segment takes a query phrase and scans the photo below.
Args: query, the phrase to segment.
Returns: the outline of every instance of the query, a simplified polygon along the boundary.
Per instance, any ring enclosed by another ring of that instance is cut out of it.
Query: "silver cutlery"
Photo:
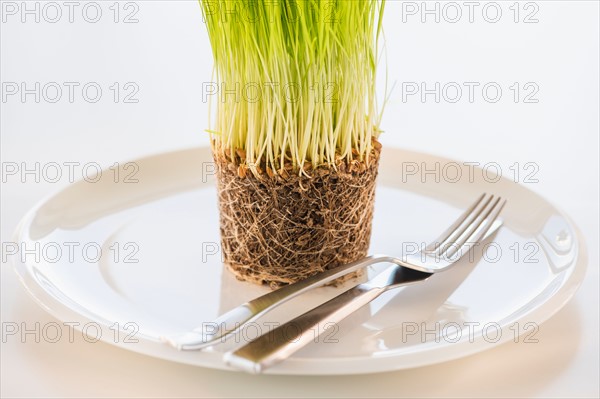
[[[224,360],[230,367],[253,373],[258,373],[286,359],[301,348],[310,343],[320,334],[319,325],[326,323],[338,323],[355,311],[389,290],[426,280],[435,273],[449,269],[475,245],[481,242],[499,228],[502,223],[497,218],[507,202],[500,197],[483,194],[440,238],[429,245],[421,252],[398,259],[393,257],[380,256],[375,258],[378,262],[394,263],[372,279],[351,289],[261,336],[240,348],[225,354]]]
[[[327,283],[347,274],[377,263],[390,262],[397,262],[397,259],[382,255],[372,255],[351,263],[329,270],[320,273],[298,282],[282,287],[243,304],[227,312],[210,322],[205,323],[200,327],[196,328],[189,332],[160,337],[162,341],[167,343],[177,349],[186,351],[204,349],[226,341],[246,325],[279,306],[303,293]]]
[[[226,341],[241,329],[246,324],[255,320],[284,303],[312,289],[323,285],[347,274],[378,263],[391,263],[427,272],[429,270],[420,262],[410,265],[411,259],[400,259],[385,255],[371,255],[357,261],[325,271],[298,282],[283,287],[245,303],[223,314],[216,319],[188,332],[160,337],[164,341],[179,350],[198,350],[210,347]],[[424,253],[434,255],[436,254],[436,246],[441,246],[448,243],[453,237],[449,233],[456,233],[460,227],[479,211],[481,206],[489,197],[483,194],[437,239],[425,249]],[[501,225],[498,223],[486,232],[486,237]]]

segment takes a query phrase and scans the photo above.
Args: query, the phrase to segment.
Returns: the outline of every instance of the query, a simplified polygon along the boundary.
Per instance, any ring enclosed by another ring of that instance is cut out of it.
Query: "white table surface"
[[[572,301],[540,327],[538,344],[510,343],[464,359],[418,369],[361,376],[319,377],[254,376],[192,367],[146,357],[102,343],[87,343],[77,336],[74,342],[21,342],[3,334],[1,349],[1,397],[10,397],[388,397],[599,397],[599,264],[598,159],[599,59],[598,2],[541,1],[522,9],[516,24],[510,2],[498,2],[503,17],[495,24],[482,18],[483,1],[475,9],[474,22],[449,23],[450,13],[437,24],[430,15],[424,24],[418,15],[402,14],[402,2],[389,2],[386,19],[390,81],[397,81],[384,122],[383,144],[428,152],[463,161],[497,162],[507,174],[514,163],[534,162],[539,166],[538,181],[527,186],[547,198],[571,217],[587,242],[589,263],[586,279]],[[137,8],[135,24],[114,23],[113,2],[98,2],[103,17],[96,23],[85,22],[80,11],[87,3],[79,3],[69,24],[66,6],[58,23],[47,22],[56,14],[41,14],[39,24],[32,16],[11,15],[18,3],[2,1],[0,81],[5,85],[57,82],[97,82],[104,90],[100,101],[88,104],[77,90],[72,103],[65,97],[53,104],[43,97],[37,104],[32,97],[9,96],[1,102],[1,152],[3,168],[14,163],[31,167],[56,162],[95,162],[105,167],[154,153],[206,144],[207,107],[201,96],[202,82],[210,81],[211,55],[197,2],[138,1],[127,7],[121,2],[119,20]],[[1,243],[9,242],[20,219],[36,202],[70,184],[67,177],[53,183],[3,174],[1,201]],[[498,103],[487,102],[477,90],[473,103],[464,97],[454,105],[444,98],[437,104],[430,95],[423,103],[415,95],[402,102],[402,82],[429,84],[455,82],[497,83],[504,91]],[[10,262],[3,262],[1,269],[1,323],[46,323],[54,320],[28,297],[16,278]],[[114,82],[133,82],[139,86],[138,103],[115,103],[109,88]],[[511,84],[533,82],[539,89],[536,103],[514,102]],[[523,24],[523,16],[535,11],[538,23]]]

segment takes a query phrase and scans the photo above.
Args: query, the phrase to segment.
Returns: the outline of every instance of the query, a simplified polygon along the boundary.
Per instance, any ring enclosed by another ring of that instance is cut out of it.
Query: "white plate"
[[[257,321],[235,340],[203,352],[179,352],[160,342],[160,335],[187,331],[264,292],[268,289],[238,281],[222,268],[220,255],[214,253],[219,243],[218,212],[209,148],[201,148],[148,157],[125,166],[119,175],[108,169],[96,183],[80,181],[40,204],[23,219],[15,239],[25,248],[38,248],[40,259],[26,253],[15,267],[26,288],[43,307],[63,322],[70,322],[89,336],[147,355],[193,365],[223,369],[222,352],[269,329],[269,322],[281,322],[336,294],[343,288],[322,288],[294,300],[276,312]],[[489,244],[474,251],[471,259],[429,281],[388,293],[357,313],[282,364],[267,371],[274,374],[345,374],[374,372],[416,367],[466,356],[510,340],[535,340],[536,327],[561,308],[574,294],[584,275],[586,263],[583,243],[571,222],[541,197],[504,177],[495,182],[493,173],[429,155],[385,148],[380,168],[371,252],[398,255],[434,238],[482,192],[498,193],[510,200],[503,213],[505,225]],[[96,261],[96,247],[101,246],[102,256]],[[438,169],[439,176],[425,171]]]

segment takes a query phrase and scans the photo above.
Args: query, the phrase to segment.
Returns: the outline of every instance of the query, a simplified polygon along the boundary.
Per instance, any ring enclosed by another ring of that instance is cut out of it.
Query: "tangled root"
[[[321,166],[313,170],[305,170],[308,175],[293,172],[288,166],[280,171],[257,167],[257,173],[251,173],[245,166],[241,158],[232,159],[214,153],[217,170],[221,241],[224,260],[227,267],[238,279],[259,284],[267,284],[274,289],[280,286],[298,281],[318,273],[365,257],[369,248],[380,145],[376,143],[368,162],[356,160],[340,160],[335,167]],[[334,284],[362,275],[361,271],[337,279]]]

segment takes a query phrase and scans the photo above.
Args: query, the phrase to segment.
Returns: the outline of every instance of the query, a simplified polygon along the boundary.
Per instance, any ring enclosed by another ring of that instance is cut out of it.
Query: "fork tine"
[[[471,239],[479,231],[480,227],[484,226],[484,223],[501,200],[499,196],[493,201],[488,202],[476,218],[454,242],[448,244],[440,256],[444,257],[447,259],[456,254],[466,243],[473,242]]]
[[[482,240],[486,233],[493,225],[507,202],[500,197],[498,197],[489,208],[478,217],[464,234],[454,243],[447,248],[443,255],[447,260],[460,251],[463,253],[467,251],[476,243]]]
[[[434,252],[438,250],[443,244],[449,240],[451,236],[466,220],[472,213],[475,209],[482,201],[486,197],[486,193],[482,193],[478,198],[464,213],[460,215],[458,219],[449,227],[435,240],[430,243],[424,250],[426,252]]]
[[[464,233],[467,228],[471,225],[473,221],[489,203],[493,199],[493,195],[489,197],[487,193],[483,193],[446,231],[436,240],[431,243],[425,248],[424,252],[434,255],[438,255],[444,252],[448,249],[448,244],[453,242]]]

